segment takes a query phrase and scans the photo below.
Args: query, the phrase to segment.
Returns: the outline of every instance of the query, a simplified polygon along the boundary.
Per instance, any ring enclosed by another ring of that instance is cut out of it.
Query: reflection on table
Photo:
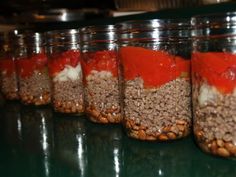
[[[131,139],[125,135],[121,125],[100,125],[89,122],[86,117],[68,116],[53,113],[50,107],[42,107],[40,108],[23,106],[16,102],[11,102],[6,104],[0,112],[0,123],[1,127],[0,134],[0,168],[2,176],[13,177],[24,177],[28,176],[33,177],[114,177],[154,177],[158,176],[169,177],[174,177],[178,176],[185,177],[227,177],[235,177],[236,173],[235,165],[236,161],[219,158],[208,155],[199,150],[195,144],[192,136],[185,139],[167,143],[149,142],[144,142]]]

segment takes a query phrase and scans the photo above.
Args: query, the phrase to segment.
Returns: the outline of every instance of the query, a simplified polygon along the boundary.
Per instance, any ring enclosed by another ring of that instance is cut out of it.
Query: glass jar
[[[1,33],[0,31],[0,62],[4,57],[4,33]],[[2,85],[1,74],[0,75],[0,108],[3,104],[3,100],[4,100],[1,89]],[[1,61],[0,63],[0,68],[1,66]],[[1,67],[0,70],[1,72]]]
[[[114,25],[103,25],[101,26],[92,26],[86,27],[81,29],[82,33],[82,46],[83,68],[85,91],[85,99],[86,111],[91,121],[99,123],[121,123],[121,118],[119,90],[118,67],[116,48],[117,35]]]
[[[135,21],[130,21],[118,25],[120,37],[119,38],[119,58],[121,66],[122,88],[123,99],[124,125],[127,131],[128,136],[138,139],[145,140],[153,140],[164,141],[178,139],[186,136],[190,133],[191,121],[191,106],[190,67],[191,42],[189,37],[190,35],[190,21],[185,19],[168,19],[164,20],[156,19],[155,20]]]
[[[15,30],[8,33],[7,34],[7,40],[4,41],[4,49],[2,49],[2,54],[0,60],[0,69],[1,87],[1,91],[6,99],[9,100],[15,100],[19,99],[18,89],[18,85],[16,69],[16,62],[14,57],[15,43],[17,43],[16,37],[19,35],[19,31]]]
[[[224,14],[213,14],[202,16],[197,16],[192,18],[193,32],[193,42],[192,65],[193,95],[194,132],[198,145],[205,151],[212,154],[225,157],[236,156],[236,113],[235,109],[236,101],[236,33],[235,29],[236,25],[236,13],[228,13]]]
[[[17,59],[18,59],[17,64],[19,84],[19,91],[20,99],[24,104],[41,105],[45,105],[50,103],[51,96],[50,93],[51,88],[50,85],[50,79],[48,74],[47,63],[47,57],[44,50],[44,39],[42,33],[27,33],[24,40],[26,44],[22,44],[20,47],[17,55],[19,55]],[[25,46],[27,48],[27,52],[26,50]]]
[[[79,46],[80,40],[79,30],[69,29],[70,30],[52,31],[46,33],[48,39],[47,44],[47,51],[49,59],[49,73],[52,80],[52,94],[54,110],[57,112],[66,113],[76,114],[80,114],[84,112],[84,100],[82,74],[80,54],[80,50]]]

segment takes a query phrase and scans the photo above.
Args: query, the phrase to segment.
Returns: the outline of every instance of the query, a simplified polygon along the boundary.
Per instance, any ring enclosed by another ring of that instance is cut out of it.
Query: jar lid
[[[192,17],[191,22],[192,27],[193,29],[192,33],[192,37],[202,38],[203,37],[212,38],[227,37],[236,35],[236,12],[228,12],[228,13],[208,14],[204,15],[200,15]]]
[[[78,29],[68,29],[64,30],[57,30],[49,31],[45,33],[46,40],[46,44],[49,46],[58,45],[62,45],[66,44],[70,45],[71,44],[76,44],[80,43],[80,33]]]
[[[155,41],[170,40],[183,39],[187,39],[191,37],[191,30],[190,19],[154,19],[152,20],[144,20],[128,21],[123,23],[117,24],[118,31],[120,36],[119,37],[120,41],[141,40]]]
[[[90,26],[82,28],[81,29],[81,39],[83,43],[99,43],[116,42],[118,38],[117,31],[114,25],[99,25],[97,26]]]

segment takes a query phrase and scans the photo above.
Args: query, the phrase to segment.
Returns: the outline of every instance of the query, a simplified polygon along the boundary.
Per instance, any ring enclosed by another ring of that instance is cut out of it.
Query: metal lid
[[[163,40],[169,40],[173,39],[174,40],[178,38],[179,39],[186,39],[190,38],[191,34],[191,30],[190,20],[188,19],[155,19],[151,20],[147,20],[129,21],[123,23],[117,24],[117,27],[120,35],[119,37],[121,41],[136,40],[146,40],[150,41]]]
[[[118,38],[117,31],[114,25],[100,25],[96,26],[90,26],[82,28],[81,29],[81,39],[83,43],[101,43],[112,42],[116,42]]]
[[[212,14],[202,15],[196,16],[191,19],[191,24],[193,28],[192,35],[194,37],[200,37],[198,38],[204,37],[208,37],[212,38],[219,37],[232,36],[236,35],[236,12],[229,12],[231,13],[226,13]]]
[[[69,29],[65,30],[58,30],[50,31],[45,33],[46,41],[47,45],[57,45],[72,44],[76,44],[80,43],[80,33],[78,29]]]

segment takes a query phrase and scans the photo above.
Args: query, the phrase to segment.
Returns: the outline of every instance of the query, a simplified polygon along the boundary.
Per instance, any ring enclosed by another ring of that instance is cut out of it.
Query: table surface
[[[16,102],[12,102],[6,104],[1,110],[0,115],[1,119],[0,146],[0,166],[1,176],[6,177],[107,177],[155,177],[157,176],[170,177],[236,177],[235,160],[216,157],[203,153],[196,145],[192,136],[186,138],[178,141],[162,143],[154,142],[145,142],[131,139],[127,137],[121,125],[100,125],[89,122],[85,116],[80,117],[56,114],[48,107],[34,108],[36,107],[26,107]]]

